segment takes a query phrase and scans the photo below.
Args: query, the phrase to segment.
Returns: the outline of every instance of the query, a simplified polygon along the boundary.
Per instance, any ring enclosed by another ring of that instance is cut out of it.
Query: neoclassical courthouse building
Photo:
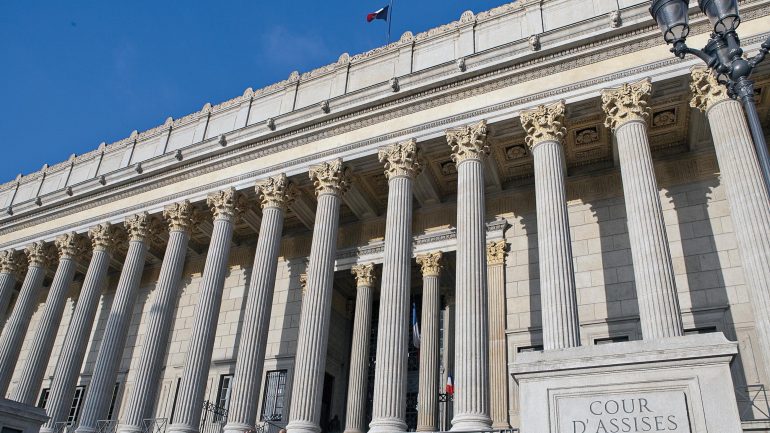
[[[42,406],[48,415],[41,432],[170,433],[272,431],[285,427],[291,433],[520,429],[525,433],[575,433],[647,431],[703,432],[768,431],[770,424],[766,386],[770,385],[770,206],[742,109],[694,58],[678,59],[670,53],[643,0],[520,0],[420,33],[405,32],[398,41],[359,55],[342,54],[335,63],[275,83],[146,130],[0,185],[0,391],[5,403]],[[770,35],[770,0],[742,0],[740,35],[749,55]],[[766,131],[770,131],[770,67],[756,70],[756,103]],[[690,45],[703,46],[712,28],[692,1]],[[591,416],[638,411],[651,417],[619,418],[620,428],[607,419],[580,417],[582,397]],[[642,398],[610,397],[615,387],[633,382]],[[532,413],[551,410],[552,427],[540,430]],[[699,419],[717,416],[730,428],[703,427]],[[569,397],[550,381],[573,380]]]

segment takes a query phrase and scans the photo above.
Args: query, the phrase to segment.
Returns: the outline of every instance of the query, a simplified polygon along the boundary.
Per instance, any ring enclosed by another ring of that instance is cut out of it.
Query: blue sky
[[[176,1],[158,0],[117,1],[113,0],[4,0],[0,5],[0,94],[3,100],[0,109],[0,146],[4,156],[0,161],[0,183],[37,170],[45,163],[53,164],[95,148],[103,141],[108,143],[127,136],[134,129],[141,131],[162,123],[169,116],[176,118],[200,109],[207,101],[214,104],[241,94],[246,87],[258,88],[286,78],[293,69],[302,72],[336,61],[341,52],[360,53],[384,44],[386,22],[365,23],[365,15],[387,4],[388,0],[267,1],[263,0]],[[507,2],[503,0],[396,0],[393,17],[393,39],[409,29],[415,33],[458,19],[464,10],[482,11]]]

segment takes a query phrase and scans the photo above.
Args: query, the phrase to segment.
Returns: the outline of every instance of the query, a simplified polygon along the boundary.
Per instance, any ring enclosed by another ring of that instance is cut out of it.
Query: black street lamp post
[[[694,49],[687,46],[685,41],[689,33],[688,16],[689,0],[653,0],[650,11],[660,28],[667,43],[673,45],[672,51],[678,58],[684,58],[686,54],[692,54],[703,60],[716,75],[719,82],[727,86],[730,97],[741,101],[744,107],[760,164],[764,175],[765,185],[770,193],[770,158],[754,100],[754,82],[749,78],[755,67],[762,62],[770,50],[770,37],[762,44],[758,54],[752,59],[745,59],[736,30],[740,23],[740,16],[738,10],[738,0],[697,0],[701,11],[707,15],[714,28],[710,39],[703,50]]]

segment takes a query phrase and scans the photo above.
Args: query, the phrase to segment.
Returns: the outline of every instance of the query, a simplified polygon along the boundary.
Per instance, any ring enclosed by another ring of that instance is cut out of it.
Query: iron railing
[[[115,433],[118,425],[118,420],[97,420],[96,427],[97,433]]]
[[[755,384],[735,389],[738,405],[740,412],[740,419],[743,421],[763,421],[770,420],[770,403],[768,400],[767,390],[763,384]]]
[[[54,433],[69,433],[70,429],[70,426],[68,422],[56,422],[54,425]]]
[[[274,423],[269,420],[264,420],[254,428],[255,433],[278,433],[286,427],[279,425]]]
[[[202,412],[199,430],[200,433],[221,433],[227,421],[228,415],[228,411],[226,408],[218,406],[210,401],[203,401]]]
[[[165,433],[168,425],[168,418],[149,418],[143,420],[143,433]]]

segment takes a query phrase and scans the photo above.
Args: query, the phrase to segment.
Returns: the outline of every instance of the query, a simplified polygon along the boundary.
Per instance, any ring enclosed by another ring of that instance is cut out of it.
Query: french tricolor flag
[[[453,378],[451,374],[450,373],[447,377],[447,382],[445,390],[446,394],[450,395],[454,395],[454,389]]]
[[[388,16],[389,6],[386,6],[374,12],[368,14],[366,18],[367,22],[371,22],[375,20],[388,20]]]

